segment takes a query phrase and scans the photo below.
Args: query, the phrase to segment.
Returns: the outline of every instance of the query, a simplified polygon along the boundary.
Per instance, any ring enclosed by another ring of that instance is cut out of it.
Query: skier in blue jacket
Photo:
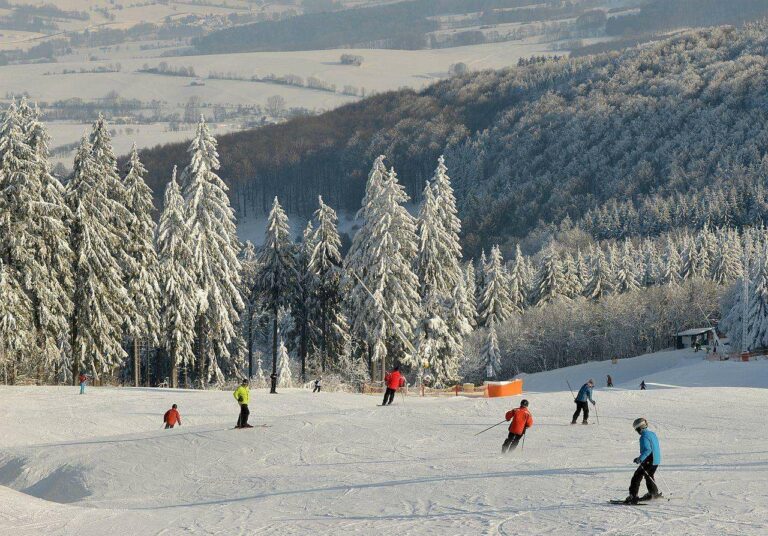
[[[582,424],[588,424],[589,411],[588,400],[594,407],[595,403],[592,397],[592,393],[594,386],[594,381],[590,378],[580,389],[574,401],[578,407],[573,415],[571,424],[576,424],[580,414],[583,410],[583,419]]]
[[[634,421],[633,426],[640,436],[640,456],[634,459],[634,463],[639,464],[632,478],[629,490],[629,496],[625,499],[625,503],[630,504],[635,504],[641,501],[646,501],[661,498],[662,494],[659,490],[655,482],[654,477],[658,467],[661,463],[661,451],[658,438],[656,434],[648,429],[648,424],[646,418],[639,418]],[[638,497],[640,485],[643,479],[645,479],[648,492],[643,497]]]

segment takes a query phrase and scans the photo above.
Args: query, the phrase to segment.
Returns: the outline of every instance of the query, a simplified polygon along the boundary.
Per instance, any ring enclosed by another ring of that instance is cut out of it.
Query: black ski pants
[[[382,404],[383,405],[390,405],[393,401],[395,396],[396,390],[391,388],[387,387]]]
[[[313,391],[313,393],[320,392],[321,390],[321,386],[317,385],[315,385]]]
[[[645,479],[647,488],[649,493],[654,496],[658,494],[659,490],[654,480],[655,475],[658,465],[654,465],[653,460],[653,455],[651,454],[644,462],[639,465],[632,477],[629,489],[630,496],[638,496],[640,485],[643,479]]]
[[[523,436],[522,434],[520,435],[509,432],[507,439],[504,442],[502,446],[502,452],[505,453],[509,450],[510,452],[514,450],[518,445]]]
[[[250,412],[247,404],[240,404],[240,412],[237,423],[238,428],[242,427],[248,424],[248,420]]]
[[[589,406],[587,401],[580,402],[578,401],[576,402],[577,408],[573,415],[572,422],[576,422],[581,412],[583,411],[583,420],[587,422],[589,415]]]

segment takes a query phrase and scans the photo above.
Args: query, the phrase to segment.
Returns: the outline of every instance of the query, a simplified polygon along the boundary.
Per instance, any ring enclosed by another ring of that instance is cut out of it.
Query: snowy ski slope
[[[768,535],[768,428],[764,422],[768,398],[768,361],[745,363],[710,363],[688,351],[651,354],[617,364],[595,363],[527,377],[528,396],[536,422],[522,449],[503,457],[499,450],[506,433],[503,425],[474,438],[473,434],[501,420],[505,410],[520,399],[397,399],[393,407],[379,408],[374,397],[289,390],[272,397],[259,390],[252,396],[251,423],[269,423],[271,427],[232,431],[238,409],[230,393],[135,389],[90,389],[84,397],[71,387],[0,387],[0,534],[28,535],[247,534],[519,534]],[[645,415],[661,439],[665,463],[659,471],[659,484],[671,500],[640,507],[610,506],[606,500],[625,497],[638,447],[630,422]],[[596,379],[600,425],[568,425],[574,407],[563,378],[577,388],[590,376]],[[176,430],[161,430],[162,413],[176,402],[185,424]],[[613,374],[617,389],[603,389],[606,372]],[[643,377],[650,386],[647,392],[635,388]]]

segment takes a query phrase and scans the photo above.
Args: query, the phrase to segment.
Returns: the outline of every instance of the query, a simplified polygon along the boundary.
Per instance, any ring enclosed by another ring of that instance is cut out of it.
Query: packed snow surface
[[[251,397],[251,422],[271,427],[233,431],[238,409],[230,392],[91,388],[81,397],[73,387],[0,387],[0,534],[28,535],[245,534],[637,534],[768,534],[768,427],[765,423],[768,381],[768,361],[745,363],[704,361],[699,354],[681,350],[618,362],[594,363],[526,377],[535,424],[521,449],[505,456],[499,451],[507,430],[501,425],[479,436],[473,435],[498,421],[520,398],[492,399],[397,397],[393,407],[378,408],[379,397],[286,390],[275,396],[256,390]],[[639,441],[630,424],[637,416],[646,416],[661,440],[664,463],[657,474],[660,487],[671,500],[635,507],[608,505],[607,500],[626,496]],[[599,425],[569,426],[574,406],[565,379],[576,389],[589,377],[596,378]],[[162,416],[172,403],[178,403],[184,426],[162,431]],[[613,374],[617,388],[604,389],[606,373]],[[650,385],[646,392],[636,388],[642,378]]]

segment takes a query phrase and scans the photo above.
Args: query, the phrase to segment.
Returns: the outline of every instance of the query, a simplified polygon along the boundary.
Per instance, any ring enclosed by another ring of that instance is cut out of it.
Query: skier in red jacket
[[[513,409],[507,412],[504,419],[511,422],[509,428],[509,434],[502,447],[502,452],[513,451],[517,446],[520,440],[526,432],[533,424],[533,418],[528,409],[529,401],[523,398],[519,408]]]
[[[181,418],[179,413],[177,409],[177,404],[173,404],[171,409],[166,412],[163,419],[165,424],[165,429],[173,428],[177,422],[181,427]]]
[[[389,405],[392,403],[396,392],[404,382],[404,379],[399,370],[399,366],[395,366],[392,371],[385,375],[385,379],[386,389],[383,401],[382,406]]]

